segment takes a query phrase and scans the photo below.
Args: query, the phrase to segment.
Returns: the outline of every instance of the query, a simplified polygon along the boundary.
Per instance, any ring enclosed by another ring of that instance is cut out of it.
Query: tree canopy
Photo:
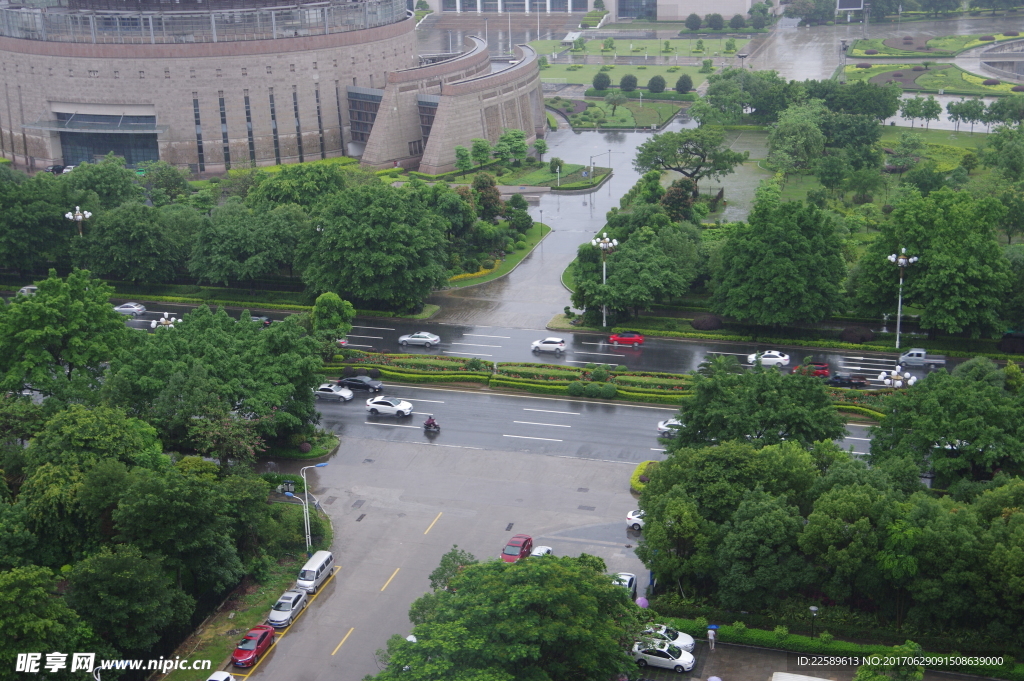
[[[724,146],[724,131],[709,127],[663,133],[652,137],[640,145],[633,165],[637,172],[644,173],[653,170],[674,170],[691,179],[696,183],[705,178],[718,179],[733,172],[735,167],[748,159],[749,152],[734,152]]]

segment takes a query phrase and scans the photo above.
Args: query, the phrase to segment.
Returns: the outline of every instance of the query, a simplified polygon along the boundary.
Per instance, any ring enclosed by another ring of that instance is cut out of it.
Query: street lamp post
[[[321,468],[329,465],[325,462],[311,466],[307,466],[300,469],[300,474],[303,478],[305,493],[305,497],[304,512],[306,516],[307,553],[309,553],[309,549],[311,542],[310,522],[308,510],[309,496],[309,490],[306,478],[305,471],[310,468]]]
[[[905,383],[908,387],[916,384],[917,378],[908,372],[903,372],[901,365],[896,365],[894,369],[888,372],[882,371],[879,375],[878,380],[890,387],[897,388],[901,388]]]
[[[815,635],[815,621],[818,614],[819,608],[816,606],[810,606],[809,610],[810,610],[812,617],[812,628],[811,637],[813,638]]]
[[[306,537],[306,547],[307,557],[310,557],[310,551],[311,539],[309,525],[307,504],[303,500],[302,498],[297,496],[292,492],[284,492],[285,496],[289,498],[294,499],[303,505],[304,522],[304,526]]]
[[[603,274],[602,281],[603,285],[606,285],[607,276],[606,261],[607,254],[611,252],[617,247],[618,243],[616,239],[609,239],[606,232],[601,239],[594,239],[591,241],[592,245],[601,249],[602,255],[602,270]],[[607,328],[607,305],[604,303],[602,314],[602,326]]]
[[[449,36],[449,54],[451,54],[453,50],[452,37],[452,32],[453,31],[449,30],[447,32]]]
[[[897,325],[896,342],[896,350],[900,348],[901,319],[902,307],[902,293],[904,274],[906,267],[918,261],[918,256],[911,257],[906,255],[906,248],[902,248],[900,254],[892,254],[887,258],[890,262],[896,264],[899,269],[900,277],[898,299]]]
[[[638,90],[639,96],[639,108],[642,108],[642,91]]]
[[[740,53],[736,55],[741,61],[741,69],[743,69],[745,64],[745,60],[749,54],[745,53]]]
[[[67,219],[71,220],[77,224],[78,232],[80,237],[83,235],[82,224],[84,220],[89,219],[92,215],[92,213],[88,211],[81,211],[79,206],[76,206],[75,211],[66,213],[65,216]]]
[[[560,187],[560,167],[556,167],[556,187]]]

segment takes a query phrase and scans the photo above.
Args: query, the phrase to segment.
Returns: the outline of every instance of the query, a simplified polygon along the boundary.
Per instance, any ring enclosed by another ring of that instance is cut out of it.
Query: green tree
[[[142,199],[143,188],[137,184],[134,172],[125,168],[125,161],[111,152],[98,163],[83,163],[75,167],[74,171],[60,179],[65,182],[74,190],[95,192],[98,196],[101,208],[111,209],[129,201]]]
[[[191,193],[191,188],[188,182],[190,175],[188,171],[180,169],[165,161],[148,161],[138,165],[144,172],[144,183],[148,189],[154,204],[158,206],[171,202]]]
[[[352,327],[351,323],[357,313],[350,302],[343,300],[333,292],[322,293],[316,300],[311,315],[313,330],[317,333],[328,333],[337,338],[341,338],[348,334]]]
[[[637,79],[635,75],[630,74],[626,74],[621,77],[619,85],[620,91],[626,93],[635,91],[637,87]]]
[[[453,545],[451,550],[442,556],[439,566],[429,576],[432,591],[450,591],[449,585],[462,570],[469,566],[480,563],[470,552],[459,550],[457,545]]]
[[[181,259],[182,252],[175,248],[168,235],[159,225],[157,210],[132,200],[102,213],[92,219],[88,236],[83,240],[74,242],[83,245],[84,257],[78,258],[96,274],[139,283],[165,282],[173,279],[175,271],[186,263]]]
[[[725,24],[723,17],[717,13],[713,13],[705,16],[705,21],[710,29],[718,31],[722,30],[724,28]]]
[[[766,19],[764,15],[760,14],[755,14],[752,18],[752,27],[757,30],[761,30],[765,28],[766,23]]]
[[[986,166],[995,168],[1005,181],[1016,183],[1024,181],[1024,131],[1002,126],[988,137],[987,146],[983,159]]]
[[[832,154],[821,157],[816,164],[816,175],[820,183],[834,195],[837,190],[844,184],[847,174],[847,166],[842,156],[835,154]]]
[[[532,145],[537,154],[538,160],[542,162],[543,160],[543,155],[548,152],[549,147],[548,143],[544,140],[538,137]]]
[[[614,44],[614,38],[606,38],[603,42],[603,50],[613,50],[615,45]]]
[[[500,197],[495,178],[487,173],[478,173],[474,178],[472,186],[478,209],[478,215],[481,220],[488,221],[493,221],[500,215],[504,213],[504,204]],[[562,161],[559,160],[559,169]]]
[[[604,101],[612,107],[612,111],[611,115],[614,116],[618,106],[624,106],[628,101],[628,97],[620,91],[613,91],[606,95]]]
[[[744,17],[740,14],[736,14],[730,19],[729,24],[731,28],[736,29],[742,29],[746,27],[746,22]]]
[[[926,121],[926,131],[928,127],[930,120],[938,120],[942,113],[942,106],[937,102],[933,96],[929,95],[927,99],[923,100],[920,107],[920,117]]]
[[[491,146],[488,140],[476,138],[471,140],[471,145],[470,154],[474,162],[479,166],[481,166],[489,161],[491,157]]]
[[[873,192],[884,186],[884,178],[875,170],[865,168],[860,170],[853,171],[846,176],[842,186],[845,191],[852,191],[854,196],[854,201],[860,203],[865,203],[871,200]]]
[[[524,130],[505,128],[495,147],[495,154],[504,160],[514,160],[517,164],[528,155],[528,146],[526,143],[526,136]]]
[[[448,226],[444,220],[426,207],[416,192],[380,184],[357,187],[335,195],[325,202],[318,215],[316,230],[307,230],[298,250],[304,282],[315,293],[333,291],[349,299],[398,311],[414,309],[435,288],[445,281],[446,271],[442,264],[445,235]]]
[[[685,25],[687,29],[694,32],[700,29],[703,22],[700,16],[692,12],[685,20]]]
[[[347,173],[340,165],[323,163],[299,163],[279,166],[277,172],[271,173],[260,172],[255,175],[256,184],[248,190],[245,200],[246,205],[259,213],[265,213],[284,205],[291,203],[310,211],[322,200],[358,182],[358,175]]]
[[[108,301],[114,289],[84,270],[75,270],[65,279],[60,279],[52,269],[48,278],[38,283],[39,291],[32,297],[20,296],[0,310],[0,388],[16,392],[30,387],[47,397],[56,397],[60,401],[72,400],[93,401],[105,366],[129,341],[129,332],[122,316],[115,312]]]
[[[925,670],[924,666],[908,664],[904,661],[922,657],[924,652],[920,645],[908,640],[903,646],[893,646],[891,658],[887,655],[883,663],[875,665],[866,664],[858,667],[854,677],[854,681],[922,681]]]
[[[554,174],[563,167],[564,163],[563,160],[557,157],[552,157],[549,162],[549,173]]]
[[[819,127],[819,122],[825,110],[821,102],[813,102],[808,104],[791,106],[781,113],[778,120],[769,133],[768,142],[770,153],[783,152],[793,158],[797,168],[809,168],[822,156],[825,145],[825,137]]]
[[[979,166],[979,161],[977,155],[971,152],[969,152],[961,158],[960,166],[966,169],[968,173],[969,173]]]
[[[473,169],[473,161],[468,148],[461,146],[455,146],[455,167],[460,173],[464,175]]]
[[[388,666],[373,678],[383,681],[391,679],[410,681],[442,678],[460,681],[479,679],[506,681],[521,678],[561,678],[600,679],[635,667],[624,646],[643,630],[636,609],[623,589],[599,572],[571,557],[549,557],[508,564],[495,561],[469,566],[450,581],[451,590],[425,596],[436,601],[429,619],[413,627],[416,643],[394,639],[389,648]]]
[[[649,310],[653,304],[685,294],[696,275],[697,246],[700,236],[693,234],[693,240],[687,242],[686,257],[676,261],[666,253],[660,240],[653,230],[645,227],[639,230],[610,257],[608,281],[602,296],[611,308],[621,310],[631,309],[636,317],[641,310]]]
[[[760,325],[786,325],[798,320],[817,321],[825,319],[841,308],[846,270],[841,245],[831,218],[816,207],[795,202],[787,202],[776,206],[756,205],[748,224],[737,229],[722,248],[721,263],[716,272],[712,307],[716,313],[728,315]]]
[[[702,127],[696,129],[662,133],[652,137],[640,145],[633,165],[637,172],[644,173],[654,170],[674,170],[695,182],[695,197],[698,191],[696,185],[701,179],[708,178],[718,179],[733,172],[736,166],[746,161],[749,156],[749,152],[734,152],[724,146],[724,132],[720,129]]]
[[[659,93],[664,92],[666,85],[664,77],[660,75],[656,75],[650,79],[647,86],[649,92],[654,93]]]
[[[0,169],[0,261],[20,274],[38,269],[49,262],[68,261],[69,247],[79,236],[74,222],[63,217],[78,205],[84,210],[97,211],[99,203],[95,193],[89,190],[73,190],[70,185],[43,171],[28,179],[23,173],[6,168]]]
[[[912,124],[912,129],[914,126],[914,121],[918,118],[923,117],[923,111],[924,98],[918,96],[914,96],[916,97],[903,99],[900,104],[899,109],[899,113],[905,119],[910,119]]]
[[[592,81],[592,85],[596,90],[601,91],[607,90],[610,86],[611,80],[609,75],[605,72],[599,71],[594,77]]]
[[[673,181],[660,201],[670,219],[676,222],[693,219],[693,184],[691,180],[684,178]]]
[[[163,569],[163,560],[159,557],[144,557],[137,546],[127,545],[105,546],[98,552],[77,563],[69,575],[67,600],[71,607],[110,642],[122,651],[148,651],[169,628],[187,624],[195,606],[195,600],[173,585]]]
[[[689,93],[693,88],[693,83],[690,75],[684,73],[679,76],[674,87],[675,91],[681,94]]]

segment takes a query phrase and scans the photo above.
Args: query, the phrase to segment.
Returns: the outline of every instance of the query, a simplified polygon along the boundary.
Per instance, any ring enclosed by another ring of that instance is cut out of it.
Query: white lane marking
[[[602,345],[605,343],[604,342],[597,342],[581,342],[581,344],[594,345]]]
[[[565,362],[569,363],[592,364],[602,364],[610,366],[613,366],[613,364],[608,362],[592,362],[573,360],[565,360]],[[581,353],[576,353],[579,354]]]
[[[513,435],[504,434],[503,437],[522,439],[538,440],[547,441],[561,442],[564,440],[558,439],[544,438]]]
[[[430,400],[418,398],[394,398],[397,399],[403,399],[403,400],[407,399],[412,400],[414,399],[419,402],[427,402],[444,404],[444,401]],[[404,386],[402,387],[406,387],[408,386]]]
[[[381,327],[363,326],[353,325],[352,329],[353,328],[371,329],[375,330],[379,330],[396,331],[393,328]]]
[[[624,357],[627,355],[616,353],[604,353],[586,352],[582,352],[576,351],[572,354],[579,355],[579,354],[590,355],[613,356],[619,357]]]
[[[663,452],[667,451],[666,449],[652,448],[649,449],[652,451]]]
[[[418,412],[414,411],[413,414],[420,415],[430,416],[431,414],[432,413],[422,412]]]
[[[369,345],[365,345],[353,344],[349,343],[344,347],[362,347],[371,348],[374,347]]]
[[[589,404],[589,402],[581,402],[563,397],[544,397],[528,395],[509,394],[505,393],[494,392],[486,394],[489,396],[536,400],[566,402],[577,404]],[[656,406],[616,402],[603,402],[601,403],[625,408],[629,408],[678,412],[678,408],[664,406]],[[480,392],[476,391],[418,386],[401,386],[405,389],[415,389],[442,392],[460,393],[477,397],[481,396]]]
[[[569,425],[557,424],[553,424],[534,422],[515,421],[513,422],[518,424],[533,425],[543,426],[558,427],[565,427],[569,428],[573,427]]]
[[[863,438],[848,436],[843,440],[852,440],[867,441],[871,441],[871,438]]]
[[[394,424],[387,423],[368,422],[363,423],[369,425],[374,425],[392,427],[418,428],[421,426],[410,425]]]
[[[496,348],[500,348],[503,346],[497,345],[474,344],[453,342],[450,344],[454,346],[458,345],[460,346],[481,347]]]
[[[480,337],[493,338],[510,339],[511,337],[480,334],[463,334],[464,336],[469,337]]]
[[[747,356],[752,353],[738,353],[734,352],[714,351],[706,351],[706,354],[715,354],[730,355],[743,356]]]
[[[523,410],[528,411],[550,413],[564,414],[571,415],[580,415],[580,412],[570,412],[550,410],[523,408]]]
[[[368,336],[349,334],[348,337],[360,338],[377,339],[383,339],[383,337],[372,336]]]
[[[493,356],[489,354],[475,353],[460,351],[441,351],[445,354],[451,354],[468,355],[486,357],[490,357]]]

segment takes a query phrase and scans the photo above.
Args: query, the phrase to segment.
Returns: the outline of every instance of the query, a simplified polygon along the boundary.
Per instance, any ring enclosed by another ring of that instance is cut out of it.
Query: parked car
[[[76,165],[67,165],[62,169],[61,174],[67,174],[71,172],[75,169]]]
[[[517,534],[512,537],[501,552],[500,556],[503,561],[509,563],[513,563],[531,554],[533,548],[532,537],[525,534]]]
[[[431,333],[421,331],[411,334],[407,334],[399,337],[399,342],[402,346],[413,345],[420,345],[429,348],[440,343],[440,337]]]
[[[319,386],[314,392],[316,400],[332,400],[342,402],[346,402],[352,400],[354,395],[351,389],[330,383],[326,383]]]
[[[636,575],[631,573],[621,572],[614,575],[614,580],[616,584],[625,588],[630,594],[630,598],[635,601],[637,597],[637,579]]]
[[[803,364],[797,366],[792,369],[792,373],[797,374],[803,374],[818,377],[824,377],[826,378],[830,376],[830,369],[828,363],[814,362]]]
[[[683,425],[681,421],[675,418],[658,421],[657,429],[659,437],[663,437],[670,438],[676,435],[679,427]]]
[[[18,290],[17,295],[33,296],[38,292],[38,287],[33,285],[23,287]]]
[[[833,387],[857,389],[869,389],[869,384],[866,378],[861,376],[856,376],[844,373],[838,373],[825,381],[826,385]]]
[[[946,362],[945,356],[929,354],[924,348],[913,348],[908,351],[899,357],[898,364],[904,366],[925,366],[929,368],[934,368],[940,366],[944,366]]]
[[[644,511],[638,509],[628,513],[626,517],[626,522],[627,526],[636,531],[640,531],[644,525]]]
[[[254,322],[260,325],[264,328],[269,327],[273,323],[272,319],[266,316],[252,316],[251,319]]]
[[[531,350],[534,352],[550,352],[559,353],[564,352],[566,344],[563,338],[549,337],[542,340],[534,341],[531,345]]]
[[[307,592],[301,589],[291,589],[283,593],[271,610],[267,620],[270,625],[277,628],[290,626],[298,614],[308,605]]]
[[[787,366],[790,361],[790,356],[780,351],[770,350],[757,353],[753,353],[747,356],[747,364],[754,364],[759,357],[763,366]]]
[[[366,390],[370,392],[380,392],[383,388],[383,384],[381,381],[372,379],[367,376],[353,376],[339,379],[336,383],[337,385],[348,388],[352,390]]]
[[[50,165],[45,168],[45,172],[48,172],[57,175],[62,174],[66,166],[60,165]]]
[[[553,549],[548,546],[535,546],[529,555],[532,557],[547,556],[552,555]]]
[[[146,308],[142,304],[134,302],[128,302],[121,305],[115,306],[114,310],[119,313],[132,316],[138,316],[146,312]]]
[[[223,671],[215,671],[208,677],[207,681],[235,681],[234,677],[230,673]]]
[[[632,654],[639,667],[649,666],[670,669],[678,673],[683,673],[693,668],[695,660],[692,654],[666,642],[660,642],[651,644],[639,642],[633,646]]]
[[[609,339],[609,342],[613,345],[632,345],[634,348],[644,344],[644,336],[638,332],[626,331],[620,333],[612,334]]]
[[[368,399],[366,402],[366,409],[370,414],[375,415],[383,414],[404,417],[411,415],[413,410],[413,405],[406,401],[397,398],[381,396]]]
[[[255,665],[263,654],[269,649],[273,642],[275,633],[274,627],[269,625],[257,625],[251,629],[239,643],[231,656],[232,662],[237,667],[250,667]]]
[[[692,652],[695,645],[694,639],[689,635],[671,628],[665,625],[654,624],[645,630],[643,636],[658,641],[663,641],[682,649],[687,652]]]

